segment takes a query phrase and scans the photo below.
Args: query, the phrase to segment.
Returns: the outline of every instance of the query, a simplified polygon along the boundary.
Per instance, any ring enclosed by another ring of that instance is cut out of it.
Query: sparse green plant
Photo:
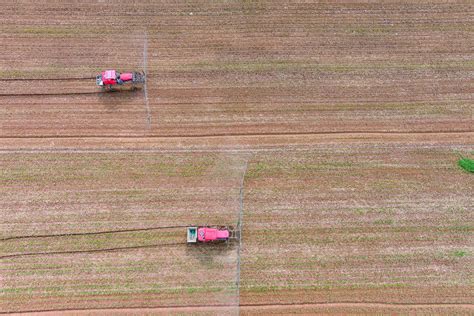
[[[356,210],[355,208],[355,213],[358,215],[366,215],[368,211],[365,209],[361,208],[357,208]]]
[[[378,219],[380,220],[376,220],[375,219],[374,224],[379,225],[392,225],[394,221],[391,219]]]
[[[458,160],[458,164],[460,167],[468,172],[474,173],[474,160],[467,158],[462,158]]]
[[[459,258],[463,257],[467,255],[467,252],[463,250],[457,250],[453,252],[453,254],[454,256]]]
[[[269,169],[269,165],[266,163],[262,162],[258,162],[249,170],[248,171],[246,175],[247,178],[256,178],[261,176],[265,171]]]

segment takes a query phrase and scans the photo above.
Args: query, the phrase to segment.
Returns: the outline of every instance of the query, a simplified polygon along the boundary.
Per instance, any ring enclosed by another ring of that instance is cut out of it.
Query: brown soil
[[[473,178],[455,165],[459,155],[474,154],[471,19],[474,6],[469,2],[384,3],[282,3],[273,1],[195,2],[160,2],[148,0],[137,3],[122,1],[114,6],[94,1],[38,4],[34,0],[2,5],[0,39],[0,212],[2,216],[0,239],[28,235],[32,238],[0,240],[0,312],[51,311],[42,314],[163,314],[189,312],[206,314],[425,313],[433,314],[472,313],[472,196]],[[189,247],[183,244],[185,229],[153,230],[156,226],[208,224],[236,225],[243,210],[242,248],[235,243],[219,247]],[[94,76],[105,67],[124,71],[144,69],[144,44],[147,40],[147,90],[104,94],[95,87]],[[102,232],[111,233],[37,238],[33,235]]]
[[[4,5],[0,14],[4,26],[0,38],[3,48],[0,63],[1,78],[51,78],[94,77],[102,68],[113,67],[123,70],[142,70],[144,41],[148,39],[147,68],[149,74],[147,87],[151,124],[147,120],[148,111],[143,91],[134,93],[73,95],[98,91],[93,80],[69,81],[7,81],[0,84],[0,94],[20,94],[15,96],[1,96],[0,136],[143,136],[233,134],[251,133],[401,131],[463,131],[472,129],[472,48],[469,44],[472,4],[464,3],[386,4],[383,9],[377,4],[294,4],[276,5],[270,1],[255,4],[237,3],[162,4],[146,0],[132,7],[127,2],[115,7],[112,15],[109,5],[93,3],[70,4],[67,8],[57,4],[39,5],[33,1],[23,4],[20,11],[15,5]],[[21,96],[32,93],[49,94],[38,96]]]
[[[95,138],[74,144],[75,152],[66,143],[72,139],[61,139],[52,146],[47,139],[22,139],[15,150],[6,143],[1,153],[5,186],[0,190],[5,198],[0,205],[5,212],[3,237],[102,231],[112,231],[111,234],[10,240],[2,242],[2,256],[35,253],[40,254],[2,259],[4,286],[10,290],[3,305],[6,311],[53,309],[108,308],[232,304],[293,304],[335,302],[382,302],[398,304],[467,304],[473,300],[468,275],[473,260],[469,254],[471,229],[466,223],[471,221],[469,188],[473,185],[471,177],[456,167],[457,151],[472,152],[472,136],[465,133],[450,141],[448,135],[414,134],[390,135],[386,142],[364,135],[265,136],[259,139],[260,148],[251,137],[233,139],[243,145],[226,150],[227,138],[197,139],[139,139],[132,145],[125,139],[105,139],[101,147],[95,147]],[[248,163],[244,188],[244,223],[239,294],[233,286],[236,275],[236,245],[222,248],[192,248],[182,245],[161,247],[155,244],[184,241],[184,230],[178,229],[113,233],[114,230],[140,229],[155,226],[203,223],[236,224],[239,210],[239,190],[243,165]],[[83,251],[127,247],[114,251],[84,253]]]

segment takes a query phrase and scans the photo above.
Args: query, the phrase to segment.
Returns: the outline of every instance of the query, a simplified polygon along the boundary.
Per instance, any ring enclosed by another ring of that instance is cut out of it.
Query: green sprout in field
[[[463,169],[469,172],[474,173],[474,160],[467,158],[462,158],[458,160],[458,165]]]

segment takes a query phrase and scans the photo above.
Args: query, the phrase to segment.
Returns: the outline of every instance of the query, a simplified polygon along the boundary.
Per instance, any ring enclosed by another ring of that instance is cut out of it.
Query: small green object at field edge
[[[458,165],[465,170],[469,172],[474,173],[474,160],[467,158],[460,158],[462,159],[458,160]]]

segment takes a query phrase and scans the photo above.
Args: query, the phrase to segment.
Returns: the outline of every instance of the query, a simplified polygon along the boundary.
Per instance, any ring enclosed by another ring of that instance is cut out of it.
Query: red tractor
[[[104,70],[101,74],[96,76],[96,84],[101,87],[105,91],[128,90],[135,90],[142,87],[145,82],[145,74],[140,72],[134,72],[120,73],[115,70]]]
[[[226,242],[232,239],[236,239],[237,235],[233,227],[222,226],[218,227],[202,226],[194,226],[190,227],[187,227],[187,243],[205,243]]]

